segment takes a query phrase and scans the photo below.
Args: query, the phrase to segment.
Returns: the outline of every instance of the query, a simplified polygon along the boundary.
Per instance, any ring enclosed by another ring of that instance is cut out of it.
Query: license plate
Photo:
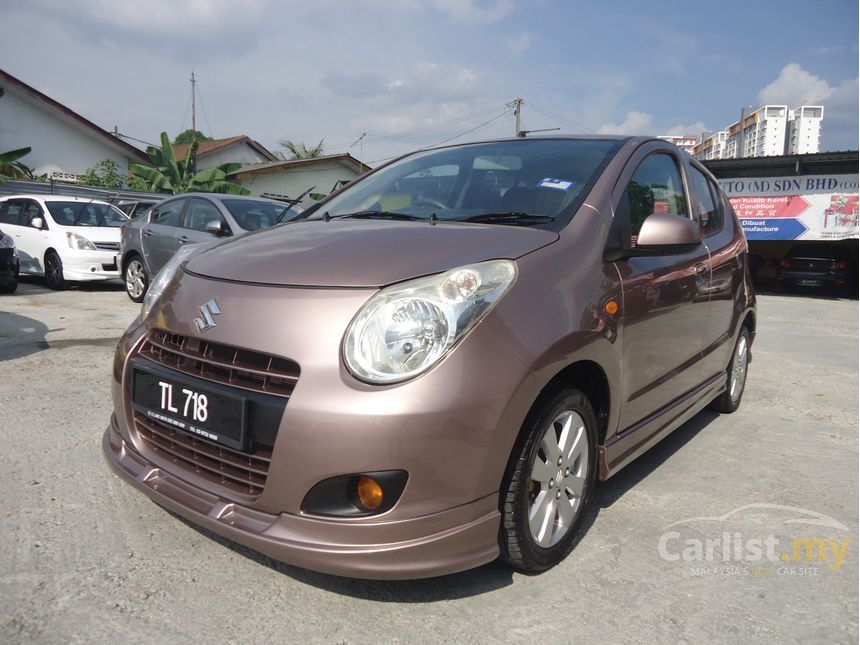
[[[171,426],[192,435],[239,450],[244,450],[247,418],[247,400],[243,397],[169,377],[136,368],[134,372],[132,399],[135,409],[150,418]]]
[[[803,286],[821,286],[821,280],[798,279],[796,284]]]

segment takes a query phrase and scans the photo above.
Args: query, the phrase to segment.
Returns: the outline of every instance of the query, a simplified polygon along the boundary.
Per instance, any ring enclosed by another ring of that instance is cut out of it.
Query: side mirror
[[[44,227],[44,220],[40,217],[33,217],[30,222],[33,227],[37,229],[42,230]]]
[[[682,252],[684,248],[698,245],[702,239],[701,229],[698,222],[684,216],[661,213],[654,213],[646,218],[641,227],[637,240],[637,248],[652,249],[661,252]]]
[[[218,220],[212,220],[206,224],[205,228],[206,232],[218,237],[226,235],[226,231],[222,221]]]

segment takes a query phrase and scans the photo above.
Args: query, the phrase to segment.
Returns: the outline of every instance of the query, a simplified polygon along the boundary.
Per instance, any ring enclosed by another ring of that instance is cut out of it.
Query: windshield
[[[46,204],[51,215],[57,224],[65,226],[110,227],[120,227],[128,222],[128,217],[121,211],[115,207],[104,203],[76,201],[47,201]]]
[[[532,226],[559,230],[579,206],[599,173],[621,144],[618,140],[584,139],[522,139],[461,146],[417,153],[391,164],[357,182],[314,212],[309,219],[342,217],[452,220]]]
[[[301,207],[294,206],[288,208],[288,204],[268,201],[243,200],[233,199],[223,199],[222,202],[235,219],[239,226],[246,231],[251,231],[272,226],[280,221],[282,222],[290,220],[302,211]]]

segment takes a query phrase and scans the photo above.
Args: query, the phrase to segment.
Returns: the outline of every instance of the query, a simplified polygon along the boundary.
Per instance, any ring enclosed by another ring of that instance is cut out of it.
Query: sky
[[[276,151],[281,138],[312,145],[323,140],[326,153],[350,153],[373,166],[390,157],[444,142],[462,142],[515,134],[512,100],[522,97],[522,129],[560,128],[559,133],[692,134],[722,129],[739,118],[742,106],[824,104],[821,151],[858,149],[858,4],[856,0],[742,2],[534,0],[122,0],[0,0],[0,68],[104,127],[145,142],[157,143],[162,130],[172,137],[191,125],[191,71],[198,78],[197,128],[215,139],[245,134]]]

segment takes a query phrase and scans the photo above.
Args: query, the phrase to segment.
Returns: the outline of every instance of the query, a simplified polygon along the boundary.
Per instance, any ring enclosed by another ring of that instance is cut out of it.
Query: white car
[[[19,254],[21,274],[44,275],[49,289],[64,290],[70,281],[95,281],[121,278],[116,262],[120,245],[121,227],[129,221],[127,216],[117,208],[105,202],[86,198],[54,195],[14,195],[0,198],[0,227],[13,238]]]

